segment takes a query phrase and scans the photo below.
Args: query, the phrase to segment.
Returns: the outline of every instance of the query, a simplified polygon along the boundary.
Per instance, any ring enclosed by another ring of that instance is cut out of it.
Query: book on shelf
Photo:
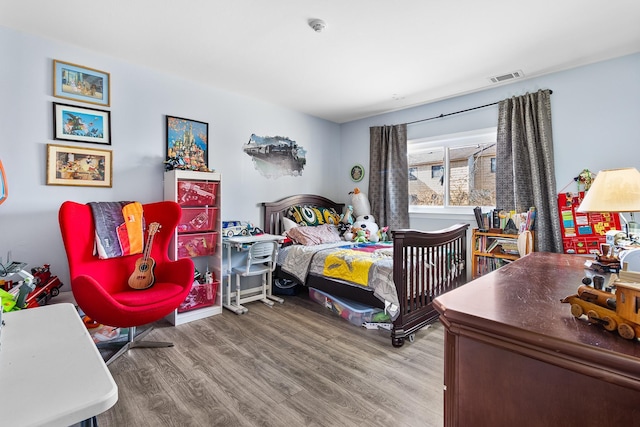
[[[517,246],[517,239],[500,238],[496,238],[497,243],[501,248],[502,252],[506,254],[517,255],[519,254]]]
[[[491,272],[498,269],[503,266],[513,261],[507,259],[501,258],[481,258],[478,262],[476,268],[475,275],[483,275]]]
[[[480,207],[474,207],[474,214],[479,230],[483,231],[494,230],[500,230],[501,233],[506,227],[508,222],[511,220],[519,233],[526,231],[530,231],[534,229],[536,216],[537,212],[535,207],[530,207],[528,211],[520,213],[517,213],[515,210],[509,211],[497,208],[484,213],[482,212]]]
[[[490,253],[494,253],[499,245],[499,241],[497,239],[493,239],[493,240],[488,247],[487,246],[485,252]]]
[[[500,254],[517,255],[519,254],[517,246],[517,239],[499,238],[492,238],[488,246],[484,246],[484,249],[478,249],[482,252],[496,254],[496,253]]]

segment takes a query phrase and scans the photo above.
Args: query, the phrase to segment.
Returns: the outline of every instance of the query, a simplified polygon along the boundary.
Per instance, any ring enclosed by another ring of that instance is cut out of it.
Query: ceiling
[[[75,45],[217,88],[251,97],[339,123],[435,101],[492,87],[490,77],[518,71],[528,78],[640,51],[640,0],[540,0],[524,2],[509,0],[211,0],[0,0],[0,25],[6,27]],[[323,32],[315,32],[307,23],[316,17],[327,22]],[[78,58],[55,58],[78,63]],[[100,69],[97,64],[80,64]]]

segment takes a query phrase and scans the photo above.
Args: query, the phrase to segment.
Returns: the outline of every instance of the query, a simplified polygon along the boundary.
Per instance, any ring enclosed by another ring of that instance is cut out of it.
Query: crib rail
[[[436,297],[465,283],[466,279],[466,261],[467,243],[466,234],[469,224],[457,224],[449,228],[436,231],[423,231],[406,229],[393,231],[394,251],[394,280],[400,304],[399,316],[395,319],[392,334],[393,346],[402,346],[405,338],[424,326],[436,320],[438,315],[431,303]]]

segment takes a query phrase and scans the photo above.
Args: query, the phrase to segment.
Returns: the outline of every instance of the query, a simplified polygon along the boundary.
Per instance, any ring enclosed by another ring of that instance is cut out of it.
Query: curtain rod
[[[480,106],[469,108],[467,109],[454,112],[445,114],[441,114],[438,116],[436,116],[419,120],[414,121],[405,123],[407,125],[409,125],[426,121],[432,120],[462,113],[478,109],[484,108],[490,106],[499,104],[500,101],[499,101],[491,103]],[[554,92],[551,90],[548,91],[551,95]]]

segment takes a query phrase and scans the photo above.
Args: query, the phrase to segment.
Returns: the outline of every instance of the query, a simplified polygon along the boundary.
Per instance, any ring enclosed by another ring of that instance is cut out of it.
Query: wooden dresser
[[[533,253],[523,258],[437,298],[434,304],[445,327],[445,426],[581,426],[625,426],[640,425],[640,340],[629,341],[596,325],[590,325],[584,316],[578,320],[571,315],[569,305],[559,301],[566,296],[575,293],[583,277],[594,273],[583,268],[585,257],[546,253]]]

